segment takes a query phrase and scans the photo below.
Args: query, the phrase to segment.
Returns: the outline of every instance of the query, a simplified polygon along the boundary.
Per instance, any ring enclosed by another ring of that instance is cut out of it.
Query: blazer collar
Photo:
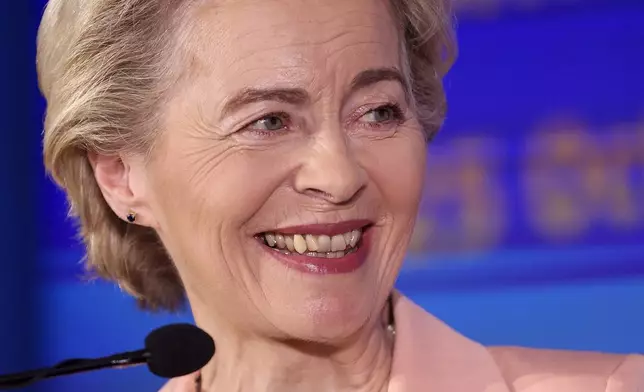
[[[486,348],[458,333],[402,295],[395,293],[393,299],[396,330],[396,337],[390,381],[388,392],[511,392],[493,358]]]

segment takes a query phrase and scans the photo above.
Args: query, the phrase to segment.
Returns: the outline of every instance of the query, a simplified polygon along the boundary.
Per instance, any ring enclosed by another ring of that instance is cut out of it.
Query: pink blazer
[[[644,392],[644,355],[618,355],[587,352],[560,351],[507,347],[485,347],[464,337],[402,295],[395,299],[394,311],[396,326],[396,340],[389,392]]]

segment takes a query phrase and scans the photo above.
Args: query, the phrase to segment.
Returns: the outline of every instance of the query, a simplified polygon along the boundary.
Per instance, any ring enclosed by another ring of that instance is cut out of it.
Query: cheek
[[[269,196],[283,181],[279,165],[275,165],[275,154],[265,151],[254,151],[233,146],[218,145],[208,149],[201,148],[199,152],[185,153],[170,151],[157,171],[159,180],[156,184],[158,204],[157,212],[163,217],[160,231],[173,233],[168,237],[180,237],[188,243],[194,243],[195,238],[208,237],[208,242],[230,240],[234,242],[244,224],[261,208]]]
[[[218,148],[214,147],[191,154],[168,151],[163,162],[156,171],[157,175],[154,213],[159,217],[159,234],[167,250],[174,261],[185,284],[192,291],[198,293],[202,290],[227,290],[231,282],[248,281],[252,279],[239,261],[245,259],[244,254],[250,235],[244,230],[244,226],[264,204],[275,186],[281,185],[279,166],[275,164],[274,155],[264,151],[248,151],[238,148]],[[200,287],[207,284],[207,288]]]
[[[374,146],[370,148],[368,165],[371,176],[387,204],[388,209],[394,214],[403,217],[409,215],[411,219],[416,215],[422,192],[426,163],[426,144],[424,138],[413,135],[406,135],[390,139],[374,142]]]

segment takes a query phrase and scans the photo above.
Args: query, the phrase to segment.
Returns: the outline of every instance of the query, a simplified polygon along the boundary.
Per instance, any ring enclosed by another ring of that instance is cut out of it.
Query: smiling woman
[[[441,80],[454,58],[450,12],[443,0],[224,1],[128,0],[52,0],[47,7],[39,35],[38,63],[41,88],[48,102],[44,145],[46,165],[69,196],[73,212],[79,217],[90,269],[122,286],[148,308],[177,309],[186,296],[197,323],[217,340],[217,356],[199,373],[200,389],[211,391],[509,391],[522,386],[522,372],[560,371],[543,384],[545,389],[564,384],[576,391],[604,390],[608,376],[625,385],[634,385],[644,361],[639,357],[568,354],[502,349],[489,350],[461,336],[392,290],[412,233],[423,186],[426,145],[443,121],[445,102]],[[194,390],[196,376],[168,383],[166,390]]]

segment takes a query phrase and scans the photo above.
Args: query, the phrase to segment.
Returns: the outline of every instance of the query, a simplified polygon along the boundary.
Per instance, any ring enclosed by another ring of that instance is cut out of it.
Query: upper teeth
[[[286,235],[278,233],[267,233],[263,234],[266,244],[271,247],[275,247],[281,249],[287,249],[292,252],[297,252],[301,254],[309,252],[317,252],[319,253],[345,251],[349,248],[354,248],[361,238],[361,230],[353,230],[353,231],[332,236],[324,235],[300,234],[290,235]]]

